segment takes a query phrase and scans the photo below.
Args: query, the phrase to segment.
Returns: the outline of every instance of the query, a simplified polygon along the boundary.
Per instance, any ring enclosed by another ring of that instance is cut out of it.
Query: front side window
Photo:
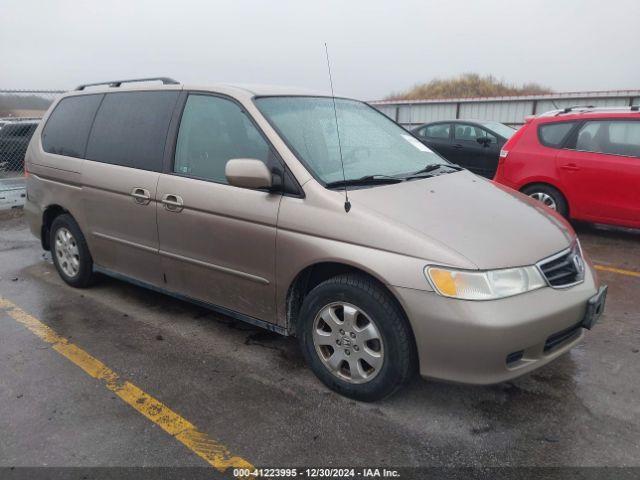
[[[473,125],[459,124],[455,126],[454,135],[456,140],[461,141],[483,141],[477,139],[486,139],[485,142],[497,144],[497,140],[496,136],[490,133],[486,130],[482,128]]]
[[[575,124],[575,122],[563,122],[559,123],[550,123],[541,125],[538,130],[539,139],[542,144],[549,147],[560,148],[563,144],[567,136]]]
[[[228,183],[225,174],[226,163],[231,159],[243,158],[258,159],[268,164],[273,160],[271,150],[269,145],[237,103],[215,96],[191,94],[188,98],[183,112],[177,140],[174,167],[174,172],[221,183]]]
[[[487,143],[493,144],[497,143],[497,137],[491,133],[483,129],[477,127],[476,132],[478,133],[478,137],[476,138],[486,139]]]
[[[588,121],[580,129],[577,136],[575,149],[581,151],[602,153],[615,155],[632,156],[640,157],[640,121]]]
[[[332,97],[297,97],[264,97],[256,99],[257,106],[313,176],[326,184],[341,181],[343,177],[340,148],[344,165],[344,175],[347,180],[355,180],[369,175],[396,176],[410,174],[432,164],[442,164],[444,160],[388,118],[364,103],[346,99],[335,99],[338,129],[337,130]],[[338,131],[340,138],[340,147],[338,141]]]
[[[620,144],[632,145],[636,146],[640,145],[640,121],[619,121],[609,122],[610,139],[611,143]]]
[[[513,128],[498,122],[490,121],[481,121],[480,124],[496,133],[506,139],[508,139],[517,131]]]

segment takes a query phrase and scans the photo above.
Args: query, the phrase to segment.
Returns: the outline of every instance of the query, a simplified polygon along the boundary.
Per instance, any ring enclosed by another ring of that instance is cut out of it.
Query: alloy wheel
[[[326,368],[334,375],[342,380],[356,384],[370,382],[380,371],[384,361],[384,347],[381,334],[374,321],[364,312],[354,305],[342,302],[337,302],[324,306],[316,316],[313,323],[313,341],[317,354]]]
[[[74,277],[78,274],[80,267],[79,249],[75,238],[67,228],[62,227],[57,230],[55,237],[55,253],[58,264],[64,273],[69,277]]]
[[[552,196],[546,193],[542,192],[535,192],[528,195],[532,198],[541,202],[548,207],[554,210],[557,210],[557,206],[556,202]]]

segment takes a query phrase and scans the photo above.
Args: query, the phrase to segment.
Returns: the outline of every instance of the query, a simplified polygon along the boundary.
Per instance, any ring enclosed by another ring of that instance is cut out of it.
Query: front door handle
[[[576,164],[570,163],[572,164],[561,165],[561,167],[560,168],[571,171],[579,171],[580,169]]]
[[[184,203],[182,198],[178,195],[172,194],[166,194],[162,197],[161,201],[164,207],[167,211],[176,212],[182,212]]]
[[[130,195],[134,198],[134,201],[138,204],[142,205],[146,205],[150,203],[151,197],[149,190],[139,187],[134,187],[132,190]]]
[[[459,144],[455,144],[454,143],[453,148],[459,149],[463,148],[463,145]]]

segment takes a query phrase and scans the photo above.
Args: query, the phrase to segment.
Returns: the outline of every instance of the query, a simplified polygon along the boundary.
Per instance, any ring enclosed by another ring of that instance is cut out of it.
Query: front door
[[[496,172],[499,150],[496,137],[485,130],[475,125],[458,123],[454,125],[453,154],[453,161],[475,173],[484,176],[491,179]]]
[[[262,160],[270,167],[277,163],[273,150],[243,109],[235,101],[220,96],[191,93],[186,100],[178,132],[172,171],[160,176],[157,192],[160,252],[167,289],[189,297],[260,319],[275,323],[275,261],[276,225],[281,194],[241,188],[228,185],[224,171],[227,161],[234,158],[249,158]]]
[[[612,120],[592,120],[582,124],[567,148],[560,150],[556,159],[561,181],[569,198],[572,215],[578,218],[595,222],[612,223],[636,227],[640,226],[640,136],[640,121]]]

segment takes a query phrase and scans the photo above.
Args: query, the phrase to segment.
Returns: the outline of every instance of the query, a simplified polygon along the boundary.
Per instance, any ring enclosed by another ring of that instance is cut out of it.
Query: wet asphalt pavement
[[[285,466],[321,465],[434,466],[565,466],[640,466],[640,277],[600,271],[600,277],[610,286],[606,314],[578,347],[552,364],[516,381],[489,387],[474,387],[416,380],[393,397],[374,404],[357,403],[328,391],[305,366],[295,340],[266,332],[175,299],[105,277],[89,290],[75,290],[60,281],[49,258],[30,234],[18,210],[0,215],[0,295],[17,305],[224,444],[232,452],[256,465]],[[0,310],[0,466],[205,466],[199,457],[125,403],[21,325]],[[605,230],[579,226],[581,244],[597,264],[640,271],[640,233]]]

